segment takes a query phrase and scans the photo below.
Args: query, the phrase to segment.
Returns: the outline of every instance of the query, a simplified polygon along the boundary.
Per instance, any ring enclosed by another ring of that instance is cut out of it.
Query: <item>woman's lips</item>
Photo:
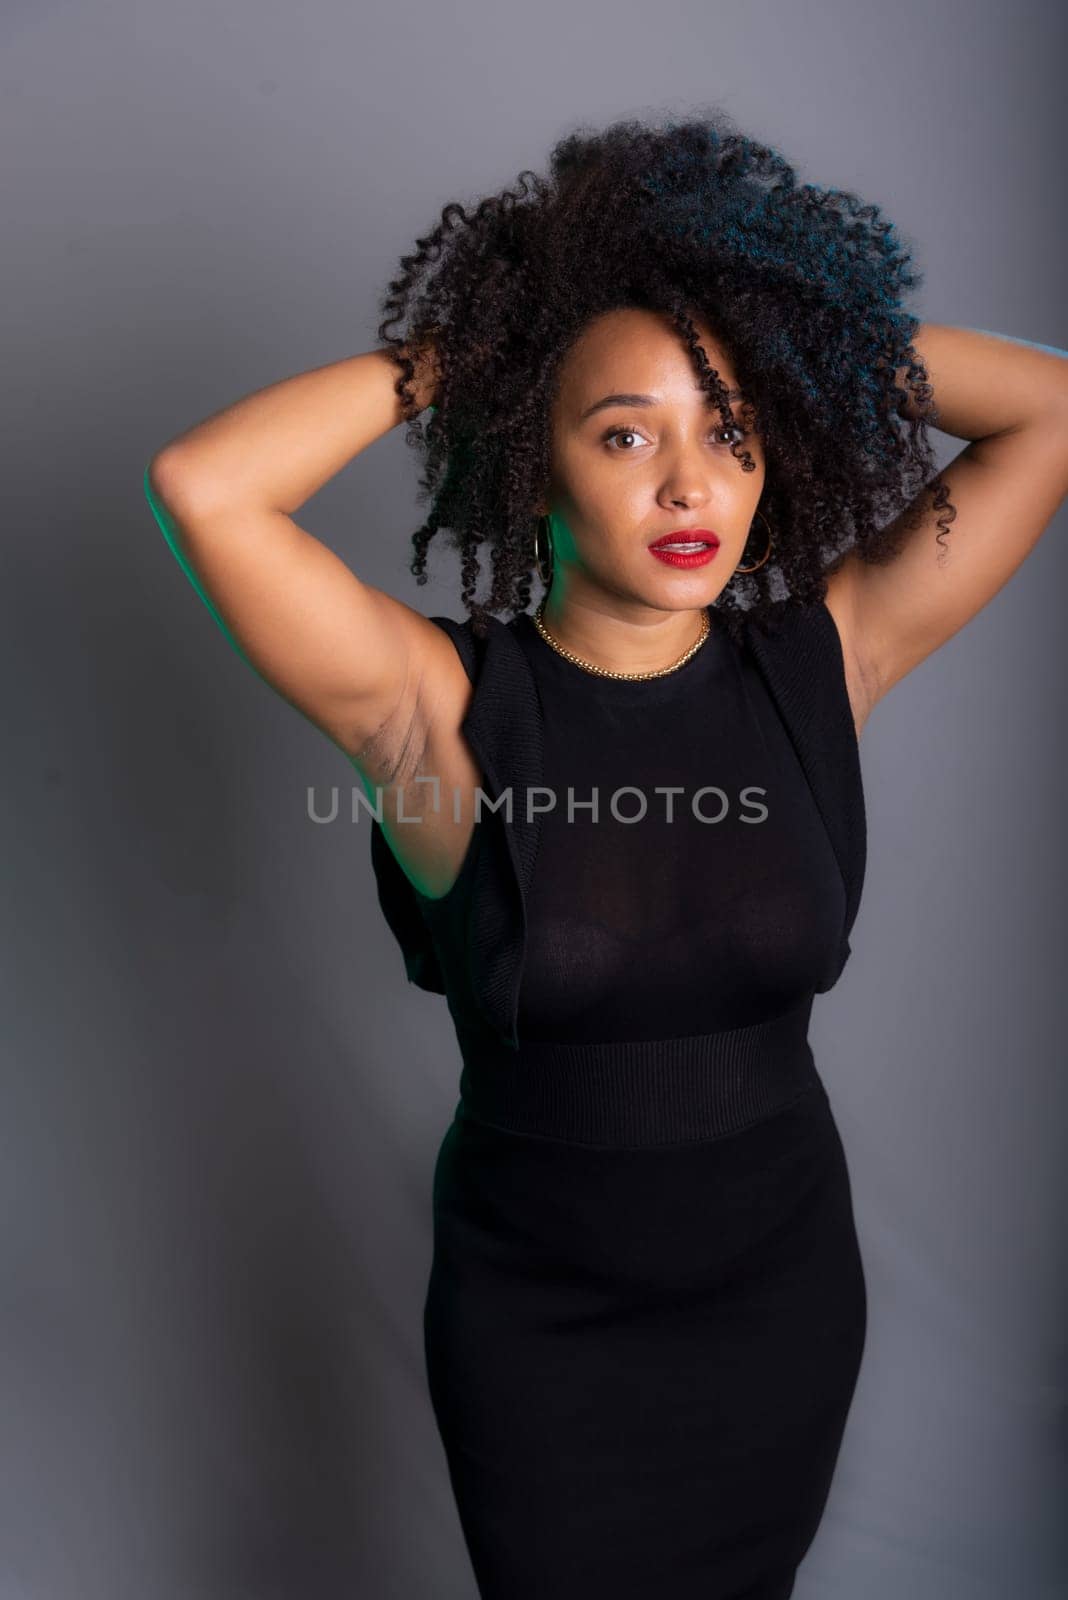
[[[719,546],[719,541],[715,535],[704,530],[693,530],[685,534],[669,535],[649,546],[649,552],[666,564],[685,569],[702,566],[711,560]]]
[[[677,543],[691,541],[705,541],[718,545],[720,541],[719,536],[712,530],[695,526],[693,527],[681,527],[657,537],[652,543],[654,547],[669,543]]]

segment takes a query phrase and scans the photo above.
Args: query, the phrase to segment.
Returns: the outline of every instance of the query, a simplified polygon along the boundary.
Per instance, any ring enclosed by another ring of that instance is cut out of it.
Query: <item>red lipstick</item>
[[[678,568],[687,569],[702,566],[711,560],[719,547],[720,541],[717,535],[710,530],[699,528],[677,529],[659,537],[649,545],[650,552],[664,563]],[[664,548],[678,546],[682,548]]]

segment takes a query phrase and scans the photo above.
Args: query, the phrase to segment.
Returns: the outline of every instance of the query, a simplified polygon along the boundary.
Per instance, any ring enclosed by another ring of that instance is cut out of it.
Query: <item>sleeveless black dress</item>
[[[856,783],[855,748],[838,761],[845,683],[825,607],[810,630],[830,667],[776,696],[752,652],[733,642],[712,609],[710,637],[684,666],[657,680],[605,680],[560,657],[523,613],[506,626],[514,644],[507,720],[482,716],[497,691],[487,675],[501,651],[481,655],[471,728],[493,800],[513,771],[536,777],[533,823],[485,810],[455,885],[441,901],[413,895],[428,936],[422,978],[447,996],[463,1058],[460,1105],[440,1147],[434,1178],[434,1254],[423,1320],[429,1388],[468,1550],[483,1600],[587,1600],[592,1591],[623,1600],[778,1600],[789,1595],[826,1503],[866,1338],[866,1296],[844,1149],[806,1037],[813,998],[839,976],[860,883],[843,870],[811,779],[815,766]],[[857,827],[854,795],[840,812]],[[511,999],[512,1037],[501,1026]]]

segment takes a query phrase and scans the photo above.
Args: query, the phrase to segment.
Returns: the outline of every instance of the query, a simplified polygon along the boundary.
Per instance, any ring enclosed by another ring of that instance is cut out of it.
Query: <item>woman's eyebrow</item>
[[[584,410],[578,420],[583,421],[596,412],[615,405],[634,406],[654,406],[660,403],[656,396],[638,393],[615,393],[603,397]],[[743,391],[733,388],[728,391],[728,400],[744,398]]]

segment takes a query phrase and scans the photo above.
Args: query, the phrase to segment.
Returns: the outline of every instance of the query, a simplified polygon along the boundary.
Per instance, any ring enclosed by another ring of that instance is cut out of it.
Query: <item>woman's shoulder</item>
[[[837,719],[845,705],[853,738],[858,740],[873,703],[868,685],[864,682],[846,626],[846,615],[840,597],[830,587],[825,596],[807,600],[792,598],[776,602],[765,616],[751,619],[747,632],[759,640],[755,649],[773,653],[780,671],[797,679],[799,691],[806,686],[822,690],[822,704]]]
[[[857,734],[842,639],[836,620],[823,595],[806,600],[792,595],[747,620],[746,643],[771,686],[788,722],[798,736],[819,748],[823,756],[854,763],[857,753]]]

